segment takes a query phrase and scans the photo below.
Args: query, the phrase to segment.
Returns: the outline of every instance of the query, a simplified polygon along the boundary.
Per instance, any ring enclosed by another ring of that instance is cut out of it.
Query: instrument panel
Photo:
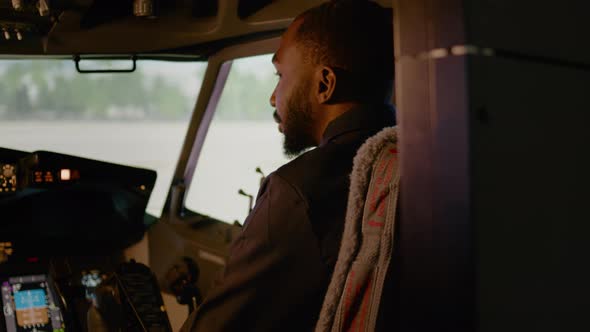
[[[7,332],[27,332],[46,331],[61,332],[65,331],[65,327],[61,310],[57,304],[53,292],[50,288],[50,284],[47,275],[43,274],[35,275],[16,276],[8,278],[8,280],[2,282],[1,289],[3,313]]]
[[[17,188],[17,164],[4,164],[0,163],[0,193],[12,193],[16,192]]]
[[[156,179],[156,172],[150,170],[116,164],[46,151],[26,152],[0,148],[0,265],[24,250],[33,256],[39,253],[64,255],[73,252],[80,254],[97,254],[121,249],[141,239],[151,219],[144,213]]]
[[[146,215],[145,210],[156,179],[155,171],[46,151],[26,152],[0,148],[0,303],[2,311],[0,318],[0,332],[81,331],[103,329],[114,324],[124,331],[172,331],[156,280],[150,269],[136,262],[123,262],[122,250],[141,239],[154,218]]]

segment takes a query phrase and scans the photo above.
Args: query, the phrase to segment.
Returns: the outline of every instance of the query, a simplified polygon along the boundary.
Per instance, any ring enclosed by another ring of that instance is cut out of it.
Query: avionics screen
[[[63,327],[63,323],[60,310],[55,304],[54,299],[49,289],[47,277],[44,275],[31,275],[29,276],[12,277],[2,283],[1,291],[2,295],[3,312],[8,332],[59,331],[64,331]]]

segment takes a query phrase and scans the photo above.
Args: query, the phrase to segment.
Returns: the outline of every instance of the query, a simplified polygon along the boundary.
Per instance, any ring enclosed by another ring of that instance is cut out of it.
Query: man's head
[[[280,46],[273,59],[279,80],[270,100],[272,106],[276,108],[275,117],[285,137],[284,147],[287,154],[296,155],[305,149],[319,144],[323,133],[329,122],[359,103],[384,103],[390,99],[393,79],[393,46],[391,10],[384,9],[373,2],[359,0],[330,1],[307,11],[297,17],[282,37]]]

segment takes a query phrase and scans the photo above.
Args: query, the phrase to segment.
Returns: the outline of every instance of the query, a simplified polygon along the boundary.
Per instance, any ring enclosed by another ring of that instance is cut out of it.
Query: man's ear
[[[317,86],[316,96],[319,104],[323,104],[328,102],[334,97],[334,93],[336,86],[336,76],[334,72],[330,67],[322,66],[317,73],[317,80],[316,78]]]

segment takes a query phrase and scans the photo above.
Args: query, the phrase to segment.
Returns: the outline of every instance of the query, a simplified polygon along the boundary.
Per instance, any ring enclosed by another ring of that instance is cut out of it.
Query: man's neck
[[[347,102],[343,103],[340,103],[328,105],[322,105],[322,109],[319,111],[318,126],[317,126],[314,138],[318,145],[321,141],[324,133],[329,124],[334,120],[350,110],[358,106],[360,103],[352,102]]]

